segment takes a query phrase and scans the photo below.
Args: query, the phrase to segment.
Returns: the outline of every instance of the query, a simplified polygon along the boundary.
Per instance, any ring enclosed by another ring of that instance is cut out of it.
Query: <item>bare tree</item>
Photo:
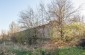
[[[12,22],[9,26],[9,32],[12,33],[12,34],[20,31],[20,28],[18,24],[14,22]]]
[[[5,45],[5,41],[7,37],[6,33],[3,29],[1,32],[2,42],[4,42]]]
[[[28,35],[24,37],[27,37],[28,38],[29,44],[31,45],[33,42],[36,42],[36,38],[37,38],[37,29],[33,27],[38,26],[39,23],[38,23],[38,17],[37,17],[37,14],[35,14],[32,8],[29,9],[27,11],[21,13],[21,15],[20,15],[21,19],[19,21],[22,24],[22,28],[25,28],[26,30],[28,30],[29,37]],[[33,41],[34,39],[35,41]],[[32,41],[33,41],[33,42]]]
[[[19,22],[22,23],[22,27],[26,29],[31,28],[34,26],[34,12],[32,8],[29,9],[25,12],[21,12],[21,16],[20,14],[21,20],[20,18]]]
[[[57,20],[56,21],[56,22],[58,25],[59,30],[61,38],[62,37],[64,36],[63,30],[64,26],[65,23],[66,25],[66,21],[69,19],[71,19],[71,17],[75,15],[75,13],[79,10],[77,9],[74,10],[72,7],[72,5],[70,1],[71,0],[55,0],[51,3],[52,4],[48,6],[51,19]]]
[[[70,23],[77,22],[81,22],[81,18],[83,18],[79,16],[81,15],[75,15],[70,21],[72,22]]]
[[[47,15],[47,11],[45,6],[42,2],[41,4],[40,2],[38,10],[39,14],[40,21],[42,24],[42,25],[46,23]]]
[[[8,38],[8,39],[13,41],[17,39],[13,39],[16,38],[17,31],[18,33],[19,31],[20,33],[21,29],[17,23],[13,22],[9,25]]]
[[[21,29],[17,23],[13,22],[9,25],[8,37],[9,36],[13,37],[12,36],[14,37],[16,33],[21,31]]]
[[[49,19],[48,21],[49,17],[48,19],[48,12],[44,4],[45,3],[40,3],[39,6],[38,11],[39,11],[38,15],[39,13],[39,19],[41,24],[39,25],[42,25],[42,30],[43,28],[42,32],[42,36],[45,37],[45,24],[48,23]]]

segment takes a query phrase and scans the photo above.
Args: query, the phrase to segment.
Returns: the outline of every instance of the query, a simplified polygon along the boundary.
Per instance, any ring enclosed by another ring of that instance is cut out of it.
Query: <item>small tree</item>
[[[9,26],[8,36],[10,37],[12,41],[16,42],[16,34],[22,30],[20,29],[19,25],[14,22],[12,22]]]
[[[7,35],[5,31],[3,30],[1,31],[1,35],[2,39],[1,37],[2,43],[3,41],[5,45],[5,41],[7,40]]]
[[[15,33],[20,31],[20,28],[18,24],[14,22],[12,22],[9,26],[9,32],[11,33]]]
[[[36,39],[37,37],[37,32],[36,34],[37,31],[38,30],[33,28],[38,25],[38,20],[35,19],[38,17],[35,17],[35,13],[34,13],[33,9],[30,8],[30,9],[25,12],[22,12],[20,17],[22,18],[18,21],[22,24],[22,28],[26,28],[24,29],[29,30],[27,31],[29,35],[25,36],[25,38],[26,36],[30,45],[34,42],[37,42],[35,41],[37,40],[34,41],[34,37]],[[36,22],[37,20],[37,24]],[[33,30],[32,31],[32,29],[33,29]],[[32,41],[33,41],[33,42],[32,43]]]

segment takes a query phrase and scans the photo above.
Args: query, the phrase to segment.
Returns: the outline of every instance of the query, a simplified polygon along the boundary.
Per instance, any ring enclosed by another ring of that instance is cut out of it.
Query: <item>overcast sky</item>
[[[9,26],[9,24],[13,21],[17,21],[19,19],[19,15],[20,11],[26,10],[27,8],[31,7],[35,9],[36,5],[37,7],[40,1],[41,3],[41,0],[0,0],[0,30],[5,29],[3,30],[7,30]],[[83,5],[81,10],[81,14],[84,15],[85,15],[85,3],[84,5],[85,1],[85,0],[70,0],[72,1],[74,6],[77,7],[80,5]],[[50,1],[48,0],[42,0],[44,4],[45,3],[48,3]]]

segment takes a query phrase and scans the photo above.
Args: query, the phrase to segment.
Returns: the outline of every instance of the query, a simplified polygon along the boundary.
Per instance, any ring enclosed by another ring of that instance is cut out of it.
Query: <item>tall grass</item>
[[[74,48],[69,48],[61,49],[57,49],[53,51],[52,49],[52,51],[40,50],[33,50],[36,52],[28,52],[28,55],[85,55],[85,49],[76,47],[72,47]]]
[[[85,49],[84,48],[76,47],[73,47],[71,48],[58,49],[52,50],[48,51],[50,50],[40,49],[36,49],[32,51],[19,50],[12,49],[10,50],[9,51],[16,55],[85,55]],[[11,54],[10,54],[8,55],[13,55]]]

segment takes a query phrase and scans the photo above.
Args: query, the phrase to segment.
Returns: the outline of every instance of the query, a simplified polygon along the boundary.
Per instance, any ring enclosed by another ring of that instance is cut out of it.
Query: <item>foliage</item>
[[[28,29],[26,30],[25,30],[21,32],[16,33],[15,36],[16,39],[18,43],[25,44],[23,43],[28,44],[32,45],[30,44],[35,44],[37,39],[36,33],[36,29]]]
[[[83,38],[84,38],[85,34],[84,36],[85,29],[84,31],[85,27],[84,23],[79,22],[75,22],[71,24],[65,24],[62,30],[63,31],[63,35],[64,35],[61,39],[60,34],[58,30],[59,28],[58,29],[55,25],[51,30],[52,35],[51,33],[51,35],[53,40],[57,41],[61,40],[64,41],[68,41],[66,42],[71,41],[77,41]]]
[[[84,29],[85,27],[83,23],[78,23],[80,22],[76,23],[76,22],[69,25],[66,25],[64,28],[64,32],[63,30],[64,34],[64,40],[69,41],[82,39],[84,36],[83,35],[85,31]]]

